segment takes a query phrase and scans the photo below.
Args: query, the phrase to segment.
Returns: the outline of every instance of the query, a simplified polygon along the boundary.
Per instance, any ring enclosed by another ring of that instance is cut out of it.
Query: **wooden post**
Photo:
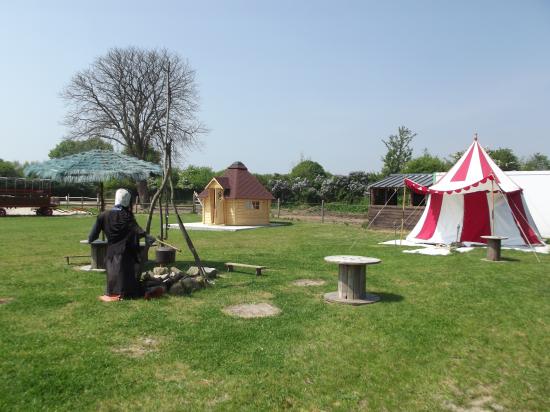
[[[168,239],[169,219],[169,198],[168,193],[166,193],[165,212],[165,239]],[[173,197],[173,195],[171,192],[170,197]]]
[[[104,187],[103,182],[101,182],[99,183],[100,191],[100,210],[102,213],[105,209],[104,189]]]
[[[162,205],[163,196],[163,192],[161,192],[161,193],[158,200],[159,204],[159,208],[160,228],[160,239],[163,240],[164,240],[164,217]]]
[[[321,222],[324,223],[325,210],[324,209],[324,200],[322,200],[321,207]]]
[[[280,198],[278,198],[277,201],[277,217],[279,220],[280,216]]]
[[[83,209],[84,205],[83,200],[83,196],[81,196],[81,209]]]

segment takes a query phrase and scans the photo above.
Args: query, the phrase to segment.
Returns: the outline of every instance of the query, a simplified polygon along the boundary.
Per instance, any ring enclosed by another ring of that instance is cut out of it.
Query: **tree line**
[[[354,171],[346,175],[331,174],[319,163],[310,159],[302,159],[288,173],[256,174],[261,183],[276,197],[284,202],[317,203],[321,201],[354,203],[363,201],[367,193],[367,186],[393,173],[425,173],[446,172],[462,156],[463,152],[452,153],[445,159],[429,153],[426,148],[419,156],[413,156],[411,145],[416,134],[405,127],[400,127],[395,135],[391,135],[386,139],[382,139],[387,150],[382,158],[383,166],[379,172]],[[175,167],[173,181],[177,198],[183,200],[191,200],[194,192],[200,193],[212,178],[223,174],[223,170],[216,171],[210,167],[190,165],[184,168]],[[509,148],[488,149],[488,153],[502,170],[550,170],[550,159],[542,153],[536,153],[522,159]],[[49,152],[49,158],[58,158],[94,149],[114,150],[113,145],[98,137],[94,137],[83,140],[63,140]],[[95,196],[95,186],[88,184],[57,184],[54,190],[56,195],[63,196],[68,193],[77,196]],[[17,162],[11,162],[0,159],[0,176],[23,177],[24,164]],[[104,184],[107,191],[123,186],[138,191],[137,182],[113,180]],[[153,149],[149,151],[149,159],[159,163],[160,154]],[[149,190],[154,190],[159,184],[159,179],[149,179]]]

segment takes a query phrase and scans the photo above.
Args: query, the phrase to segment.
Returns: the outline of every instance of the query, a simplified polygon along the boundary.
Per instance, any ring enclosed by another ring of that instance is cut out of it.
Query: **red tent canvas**
[[[522,195],[522,189],[506,176],[481,146],[476,138],[456,164],[435,184],[428,188],[405,178],[405,184],[414,191],[429,194],[427,206],[420,220],[406,239],[418,243],[449,244],[455,242],[487,243],[481,236],[492,235],[507,237],[501,244],[506,245],[536,245],[544,244]]]

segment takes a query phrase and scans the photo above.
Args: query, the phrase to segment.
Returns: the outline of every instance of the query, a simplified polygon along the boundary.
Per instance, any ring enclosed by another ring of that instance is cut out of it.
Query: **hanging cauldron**
[[[157,264],[162,265],[173,263],[175,262],[175,257],[176,251],[174,248],[168,247],[158,247],[156,250],[156,255],[155,253],[156,258],[155,260]]]

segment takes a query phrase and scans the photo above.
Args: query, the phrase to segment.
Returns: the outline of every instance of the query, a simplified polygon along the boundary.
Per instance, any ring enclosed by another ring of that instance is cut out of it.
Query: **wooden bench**
[[[226,266],[228,272],[233,272],[234,267],[252,268],[256,270],[256,275],[259,276],[261,275],[261,271],[267,267],[263,266],[253,265],[247,264],[243,264],[231,262],[227,262],[226,264],[225,262],[225,268]]]
[[[70,259],[73,258],[90,258],[90,255],[71,255],[67,256],[64,256],[64,259],[66,259],[67,265],[70,265]]]

